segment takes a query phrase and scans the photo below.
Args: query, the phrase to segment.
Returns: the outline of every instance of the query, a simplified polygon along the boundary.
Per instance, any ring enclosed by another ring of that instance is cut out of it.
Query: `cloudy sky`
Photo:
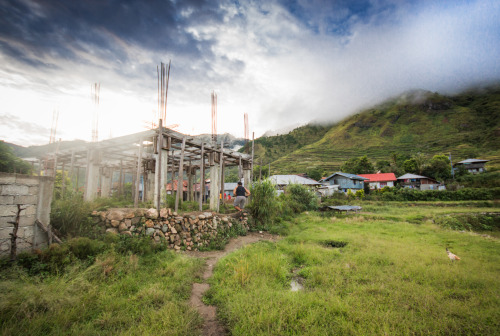
[[[338,121],[360,109],[411,89],[423,89],[445,93],[453,93],[473,85],[500,80],[500,2],[496,0],[461,1],[347,0],[328,1],[314,0],[213,1],[191,0],[110,1],[104,0],[59,1],[45,0],[0,0],[0,139],[21,145],[44,144],[49,141],[53,112],[60,111],[56,138],[91,140],[93,109],[90,86],[100,82],[99,140],[146,130],[157,110],[157,65],[172,62],[169,87],[166,125],[179,124],[177,130],[188,134],[211,133],[210,94],[214,89],[218,96],[218,131],[231,133],[242,138],[244,134],[244,112],[249,114],[250,131],[259,136],[269,130],[275,130],[312,121]]]

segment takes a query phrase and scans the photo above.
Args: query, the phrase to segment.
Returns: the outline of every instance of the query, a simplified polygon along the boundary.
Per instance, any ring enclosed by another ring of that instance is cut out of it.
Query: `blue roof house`
[[[369,179],[353,174],[337,172],[319,181],[324,185],[338,185],[338,189],[347,192],[350,188],[352,191],[363,190],[364,188],[364,181]]]

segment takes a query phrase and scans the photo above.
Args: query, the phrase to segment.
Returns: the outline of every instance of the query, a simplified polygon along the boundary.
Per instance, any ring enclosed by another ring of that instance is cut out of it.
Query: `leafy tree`
[[[315,167],[308,170],[307,169],[307,174],[309,177],[310,178],[317,181],[321,179],[323,176],[323,171],[322,169],[318,167]]]
[[[417,168],[417,164],[414,158],[412,158],[404,161],[403,166],[404,172],[407,173],[411,173],[416,174],[418,170]]]
[[[424,154],[422,153],[418,153],[412,156],[412,157],[414,160],[416,167],[416,172],[419,174],[423,174],[423,172],[426,166],[427,162],[427,160]]]
[[[8,146],[4,141],[0,141],[0,172],[29,174],[31,171],[31,165],[23,160],[15,156],[11,147]]]
[[[385,160],[380,160],[376,162],[376,169],[384,173],[391,172],[391,164],[389,161]]]
[[[368,174],[373,173],[375,169],[373,165],[369,160],[366,155],[365,156],[356,158],[352,158],[348,160],[341,166],[341,170],[344,172],[355,174]]]
[[[435,155],[431,160],[428,166],[425,168],[424,173],[427,176],[432,177],[438,180],[443,180],[451,178],[451,172],[450,161],[448,157],[444,155]]]

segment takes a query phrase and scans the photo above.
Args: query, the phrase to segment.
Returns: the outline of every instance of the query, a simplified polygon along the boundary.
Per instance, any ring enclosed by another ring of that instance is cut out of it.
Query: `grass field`
[[[454,231],[436,225],[433,221],[441,216],[500,212],[498,203],[482,202],[363,202],[363,213],[338,216],[313,212],[303,214],[282,225],[287,225],[289,234],[277,243],[261,242],[243,248],[220,259],[210,280],[211,286],[204,299],[206,303],[217,305],[219,317],[233,335],[498,335],[500,330],[500,243],[497,232],[478,233]],[[197,312],[188,304],[192,283],[200,280],[204,260],[168,251],[161,251],[146,255],[118,252],[111,248],[97,256],[95,261],[76,261],[64,271],[49,275],[30,275],[21,268],[9,268],[0,272],[0,335],[200,335],[202,321]],[[446,246],[462,259],[452,263],[445,254]],[[302,285],[303,290],[291,291],[291,280]]]
[[[500,333],[500,246],[497,238],[448,230],[439,227],[425,218],[450,212],[461,213],[492,211],[492,208],[450,207],[390,205],[373,204],[365,206],[367,214],[333,217],[313,213],[300,216],[291,224],[291,234],[277,244],[259,243],[236,252],[220,261],[216,268],[207,300],[219,307],[220,315],[226,322],[234,335],[493,335]],[[461,257],[460,261],[451,263],[445,251],[446,247]],[[304,290],[290,291],[291,279],[303,284]]]

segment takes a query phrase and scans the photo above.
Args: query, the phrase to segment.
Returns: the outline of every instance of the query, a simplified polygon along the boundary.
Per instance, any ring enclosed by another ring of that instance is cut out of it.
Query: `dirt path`
[[[216,306],[208,306],[203,303],[202,298],[204,294],[209,288],[207,281],[212,275],[214,266],[220,258],[246,245],[263,240],[275,242],[279,240],[279,236],[266,233],[260,233],[250,232],[245,236],[241,236],[231,239],[223,251],[215,251],[203,252],[193,251],[185,252],[189,255],[201,258],[206,258],[206,266],[203,275],[204,283],[194,283],[193,286],[190,300],[190,304],[195,308],[196,308],[204,320],[203,329],[203,336],[213,336],[226,335],[227,333],[224,327],[220,325],[216,317]]]

